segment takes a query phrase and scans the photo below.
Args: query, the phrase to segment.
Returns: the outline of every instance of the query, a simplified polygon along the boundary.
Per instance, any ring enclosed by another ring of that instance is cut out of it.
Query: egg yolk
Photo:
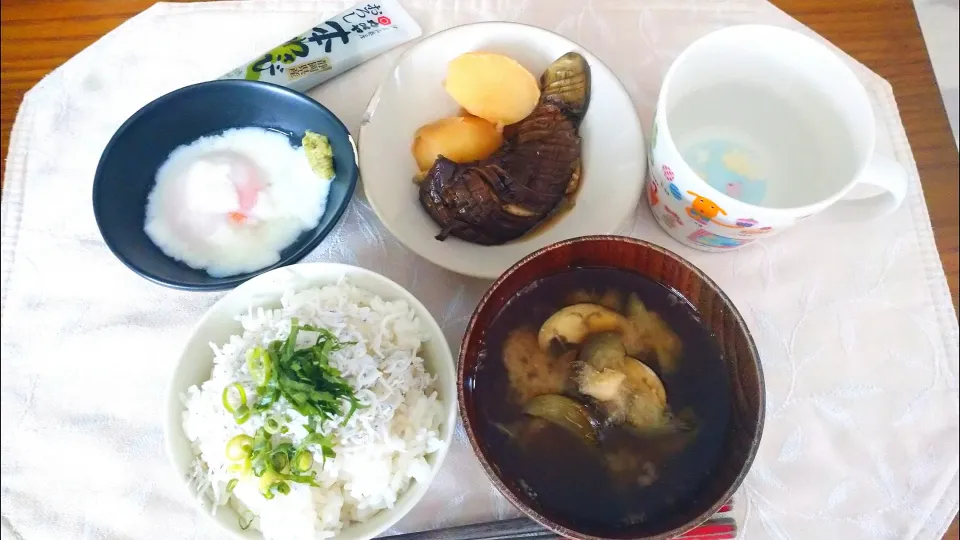
[[[191,164],[185,174],[187,189],[188,206],[194,211],[205,214],[221,214],[232,224],[245,224],[251,220],[253,210],[266,186],[259,168],[248,158],[238,153],[225,151],[212,153]]]

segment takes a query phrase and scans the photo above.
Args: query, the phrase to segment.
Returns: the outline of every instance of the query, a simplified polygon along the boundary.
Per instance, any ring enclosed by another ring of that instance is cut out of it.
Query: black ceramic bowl
[[[222,290],[231,288],[260,273],[299,261],[315,248],[334,227],[347,207],[357,182],[358,172],[355,146],[348,130],[335,115],[319,103],[304,95],[272,84],[239,80],[217,80],[185,87],[163,96],[140,109],[117,130],[102,154],[93,183],[93,208],[97,224],[107,246],[130,269],[151,281],[174,288],[190,290]],[[275,264],[252,273],[216,278],[167,256],[149,239],[144,230],[147,197],[155,182],[156,171],[174,149],[204,136],[239,127],[260,127],[287,133],[297,146],[307,129],[328,136],[333,150],[336,175],[327,198],[325,212],[316,228],[301,234],[294,243],[282,251],[280,260]]]

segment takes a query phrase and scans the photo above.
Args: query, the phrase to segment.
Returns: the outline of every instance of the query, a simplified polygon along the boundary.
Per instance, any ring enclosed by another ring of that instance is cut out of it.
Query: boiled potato
[[[470,162],[488,157],[499,148],[503,141],[501,133],[489,122],[481,118],[457,116],[457,117],[445,118],[426,125],[417,130],[412,147],[412,151],[420,171],[429,169],[439,154],[457,163]]]
[[[471,52],[460,55],[450,62],[445,83],[445,88],[458,104],[473,115],[487,120],[501,126],[516,123],[528,116],[533,110],[540,98],[540,89],[538,81],[531,73],[516,61],[506,56],[493,53]]]

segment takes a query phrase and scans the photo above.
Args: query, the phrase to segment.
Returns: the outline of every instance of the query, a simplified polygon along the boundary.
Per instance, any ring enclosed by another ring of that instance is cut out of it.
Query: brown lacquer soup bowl
[[[765,404],[763,376],[757,350],[744,321],[728,297],[699,269],[668,250],[640,240],[614,236],[588,236],[555,243],[524,258],[496,280],[479,303],[470,320],[460,350],[458,381],[460,410],[471,444],[484,470],[498,490],[533,520],[567,538],[665,539],[677,536],[707,520],[729,499],[741,483],[754,459],[763,428]]]

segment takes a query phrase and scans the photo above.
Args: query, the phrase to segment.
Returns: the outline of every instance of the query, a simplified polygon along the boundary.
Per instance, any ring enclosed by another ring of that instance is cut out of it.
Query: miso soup
[[[701,322],[695,309],[677,293],[633,272],[607,268],[581,268],[536,280],[508,301],[486,332],[485,348],[468,385],[477,410],[479,440],[503,477],[511,480],[533,508],[555,522],[599,536],[640,531],[676,505],[687,504],[698,497],[698,489],[716,465],[725,440],[730,409],[729,384],[720,349],[713,335]]]

